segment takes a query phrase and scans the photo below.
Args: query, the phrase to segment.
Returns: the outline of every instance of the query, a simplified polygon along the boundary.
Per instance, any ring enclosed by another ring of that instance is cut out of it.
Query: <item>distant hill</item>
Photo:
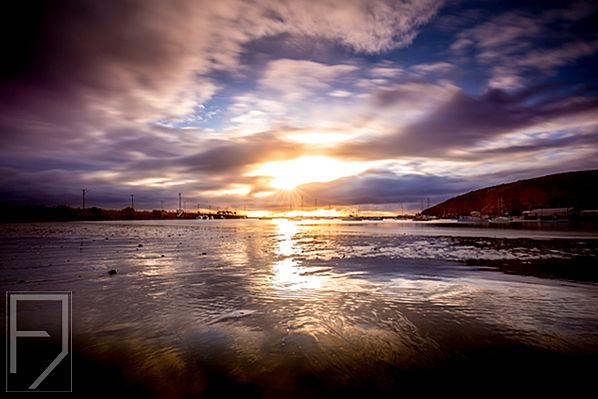
[[[580,210],[587,209],[598,209],[598,170],[562,173],[484,188],[455,197],[423,211],[422,214],[443,217],[454,217],[460,215],[468,215],[472,211],[479,211],[483,214],[494,215],[501,213],[500,206],[502,200],[507,211],[512,215],[519,215],[524,211],[537,208],[568,207],[575,207]]]

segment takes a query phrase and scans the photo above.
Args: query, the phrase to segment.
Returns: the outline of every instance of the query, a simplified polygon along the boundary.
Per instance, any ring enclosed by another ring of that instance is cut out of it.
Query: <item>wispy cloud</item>
[[[457,34],[457,39],[451,44],[450,49],[458,54],[471,56],[479,63],[490,67],[491,75],[489,84],[493,87],[512,88],[522,88],[526,80],[532,79],[529,75],[535,73],[552,74],[556,68],[598,52],[598,37],[595,32],[588,36],[587,32],[577,32],[570,27],[592,14],[593,10],[585,2],[575,2],[560,9],[553,9],[534,14],[524,11],[511,11],[502,13]]]
[[[521,174],[598,167],[595,155],[598,107],[596,81],[585,60],[594,60],[598,53],[598,35],[592,25],[597,12],[584,1],[544,8],[533,4],[514,7],[474,2],[425,1],[405,2],[378,0],[258,0],[178,1],[63,1],[31,16],[25,7],[14,19],[28,35],[21,48],[13,44],[1,73],[0,93],[1,200],[77,204],[81,189],[92,187],[98,205],[124,207],[133,189],[138,206],[156,207],[160,200],[183,192],[196,202],[249,203],[256,207],[272,205],[271,177],[257,173],[270,162],[287,162],[306,157],[330,157],[341,163],[361,162],[362,167],[329,182],[306,181],[298,189],[340,204],[401,202],[428,195],[437,198]]]

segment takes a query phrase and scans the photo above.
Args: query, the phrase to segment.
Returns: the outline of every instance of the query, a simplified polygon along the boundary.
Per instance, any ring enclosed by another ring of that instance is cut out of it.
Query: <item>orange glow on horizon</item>
[[[330,209],[319,208],[319,209],[307,211],[302,211],[299,209],[294,209],[287,211],[254,210],[245,212],[248,218],[308,218],[321,219],[330,217],[333,218],[337,218],[346,217],[352,215],[357,215],[358,212],[353,208],[347,209],[338,209],[336,208]],[[370,216],[385,217],[395,217],[399,214],[398,212],[380,211],[369,211],[365,212],[361,212],[361,216],[372,217]]]

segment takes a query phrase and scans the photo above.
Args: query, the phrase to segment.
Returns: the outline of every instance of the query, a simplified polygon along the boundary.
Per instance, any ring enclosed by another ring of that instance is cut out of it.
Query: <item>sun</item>
[[[276,188],[286,190],[292,190],[301,184],[332,181],[344,177],[359,174],[365,170],[367,166],[358,162],[345,162],[322,156],[309,156],[287,161],[273,162],[268,162],[259,169],[250,174],[254,176],[266,176],[273,177],[269,184]]]

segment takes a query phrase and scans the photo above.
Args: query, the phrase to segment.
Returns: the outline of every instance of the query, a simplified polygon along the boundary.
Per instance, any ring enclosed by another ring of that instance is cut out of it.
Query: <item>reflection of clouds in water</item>
[[[565,350],[571,337],[577,334],[587,334],[587,326],[576,317],[581,314],[586,314],[591,318],[595,311],[595,303],[583,303],[589,292],[573,292],[569,287],[558,284],[539,284],[535,278],[518,276],[507,281],[478,277],[419,279],[393,278],[389,280],[386,293],[402,303],[417,306],[427,303],[445,309],[451,309],[453,314],[469,316],[500,329],[515,331],[519,339],[529,344],[547,348]]]

